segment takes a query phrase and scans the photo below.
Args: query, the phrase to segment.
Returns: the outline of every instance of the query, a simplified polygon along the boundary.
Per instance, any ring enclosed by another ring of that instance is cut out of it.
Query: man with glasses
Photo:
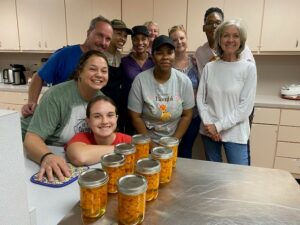
[[[217,27],[222,23],[224,19],[224,15],[223,11],[219,8],[215,7],[210,7],[206,12],[204,17],[204,21],[203,30],[206,34],[207,38],[208,41],[201,46],[197,49],[195,55],[197,63],[199,74],[200,77],[202,72],[202,71],[205,65],[209,62],[217,59],[217,57],[216,53],[214,49],[214,45],[215,41],[214,37],[214,33]],[[248,46],[245,46],[245,47],[244,51],[240,54],[240,58],[245,59],[251,61],[255,64],[255,61],[251,51]]]

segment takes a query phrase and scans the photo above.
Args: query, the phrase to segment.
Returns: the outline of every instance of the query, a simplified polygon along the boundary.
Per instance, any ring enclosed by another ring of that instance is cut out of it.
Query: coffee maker
[[[25,69],[24,65],[18,64],[10,64],[10,68],[4,69],[3,72],[3,82],[6,84],[12,84],[17,85],[26,84],[25,76],[24,73]]]

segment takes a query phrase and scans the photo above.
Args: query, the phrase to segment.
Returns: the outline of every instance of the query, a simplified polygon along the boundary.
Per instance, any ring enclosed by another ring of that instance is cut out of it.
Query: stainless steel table
[[[294,179],[288,172],[280,170],[242,166],[196,160],[183,159],[179,158],[171,183],[165,185],[160,187],[158,197],[155,201],[147,203],[144,225],[229,225],[233,224],[238,225],[300,225],[300,187]],[[106,214],[97,221],[87,223],[97,225],[108,225],[117,224],[117,195],[109,195],[109,201]],[[62,225],[69,225],[83,224],[80,212],[79,203],[77,203],[72,210],[59,224]]]

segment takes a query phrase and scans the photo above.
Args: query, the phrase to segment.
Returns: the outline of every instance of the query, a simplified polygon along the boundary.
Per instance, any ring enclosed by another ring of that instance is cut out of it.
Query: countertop
[[[16,92],[27,93],[28,91],[29,85],[25,84],[27,85],[18,85],[8,84],[0,83],[0,91]],[[42,89],[41,93],[43,93],[50,88],[48,87],[43,86]]]
[[[170,183],[160,187],[158,198],[154,201],[147,203],[144,225],[160,225],[227,224],[245,224],[300,225],[300,187],[290,173],[281,170],[234,165],[196,160],[179,158]],[[55,224],[66,225],[82,224],[79,205],[79,185],[75,182],[63,188],[50,188],[30,183],[29,178],[38,171],[39,166],[26,158],[26,168],[29,205],[36,208],[37,225],[51,225]],[[109,195],[109,202],[106,214],[93,224],[111,224],[116,224],[117,195]],[[52,148],[53,152],[63,155],[62,148]],[[92,167],[100,167],[99,164]]]

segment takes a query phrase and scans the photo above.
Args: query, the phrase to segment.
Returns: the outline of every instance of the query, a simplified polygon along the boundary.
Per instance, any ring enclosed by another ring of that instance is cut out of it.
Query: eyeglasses
[[[213,22],[214,21],[209,21],[208,23],[204,24],[204,27],[208,29],[216,28],[218,26],[222,23],[221,21],[217,21]]]

